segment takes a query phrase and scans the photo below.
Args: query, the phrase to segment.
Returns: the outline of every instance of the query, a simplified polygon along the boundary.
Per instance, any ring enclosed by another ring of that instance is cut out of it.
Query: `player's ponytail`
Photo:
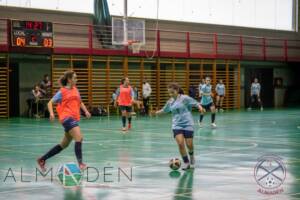
[[[72,78],[74,74],[74,71],[70,70],[65,72],[64,71],[64,75],[60,77],[59,82],[61,86],[66,86],[67,84],[69,79],[73,79]]]
[[[182,95],[184,94],[184,90],[180,87],[178,93]]]
[[[121,79],[121,84],[123,85],[126,79],[126,77],[125,77]]]

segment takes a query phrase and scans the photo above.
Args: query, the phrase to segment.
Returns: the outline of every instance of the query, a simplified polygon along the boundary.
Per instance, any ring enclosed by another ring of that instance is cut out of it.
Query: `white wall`
[[[259,28],[263,28],[279,30],[293,30],[292,24],[293,14],[293,0],[171,0],[159,0],[159,19],[175,21],[182,21],[203,23],[238,26]],[[156,19],[157,9],[157,0],[128,0],[128,15],[135,17]],[[123,0],[108,0],[110,11],[112,15],[123,15]]]
[[[280,30],[292,30],[293,6],[293,0],[159,0],[128,0],[128,15],[133,17],[150,18],[156,19],[157,12],[157,1],[159,2],[159,19],[178,21],[196,22],[203,23],[227,25],[250,27],[259,28],[264,28]],[[0,5],[16,6],[23,7],[48,9],[88,13],[94,13],[94,0],[61,0],[57,1],[49,0],[4,0],[0,1]],[[123,15],[124,0],[107,0],[108,2],[110,13],[113,15]]]
[[[273,29],[278,30],[293,30],[292,24],[293,12],[293,4],[294,0],[159,0],[159,5],[156,0],[128,0],[128,15],[134,17],[149,18],[156,19],[157,13],[157,4],[159,6],[159,19],[175,21],[182,21],[203,23],[249,27]],[[88,13],[94,13],[94,0],[61,0],[57,1],[51,0],[10,0],[8,1],[0,1],[0,5],[18,6],[23,7],[48,9],[53,10],[58,10],[79,12]],[[123,15],[124,0],[107,0],[108,2],[110,13],[118,16]]]

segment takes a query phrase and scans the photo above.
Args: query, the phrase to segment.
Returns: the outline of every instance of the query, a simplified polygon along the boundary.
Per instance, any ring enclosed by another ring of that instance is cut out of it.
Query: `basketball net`
[[[140,41],[136,40],[129,40],[128,42],[128,46],[130,50],[131,50],[133,54],[137,54],[140,53],[140,50],[142,46],[142,43]]]

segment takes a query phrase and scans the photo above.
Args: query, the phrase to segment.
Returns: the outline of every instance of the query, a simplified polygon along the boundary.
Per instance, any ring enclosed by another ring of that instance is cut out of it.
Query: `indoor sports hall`
[[[199,0],[104,0],[70,1],[0,0],[0,199],[48,200],[52,199],[75,200],[122,199],[203,200],[267,200],[271,199],[290,200],[300,199],[300,78],[300,64],[299,0],[225,0],[221,1]]]

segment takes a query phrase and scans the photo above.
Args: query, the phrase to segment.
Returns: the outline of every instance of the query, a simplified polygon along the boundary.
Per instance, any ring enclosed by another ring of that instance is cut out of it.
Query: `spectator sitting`
[[[38,112],[39,114],[39,111],[43,110],[43,106],[39,101],[39,100],[42,96],[42,93],[40,91],[40,87],[37,85],[36,84],[30,93],[30,95],[28,99],[27,98],[27,102],[30,112],[31,110],[31,115],[34,114],[34,116],[39,117]]]
[[[138,89],[135,85],[133,88],[134,94],[134,100],[137,101],[138,101],[138,95],[139,97],[138,93]]]
[[[107,110],[101,105],[98,107],[93,107],[89,109],[93,117],[94,116],[107,116]]]
[[[115,103],[117,99],[117,92],[118,88],[116,88],[114,92],[112,94],[111,104],[114,105],[115,105]]]
[[[42,96],[45,98],[49,98],[51,94],[51,80],[50,82],[49,77],[47,73],[46,75],[45,73],[44,78],[40,83],[40,91],[42,92]]]

